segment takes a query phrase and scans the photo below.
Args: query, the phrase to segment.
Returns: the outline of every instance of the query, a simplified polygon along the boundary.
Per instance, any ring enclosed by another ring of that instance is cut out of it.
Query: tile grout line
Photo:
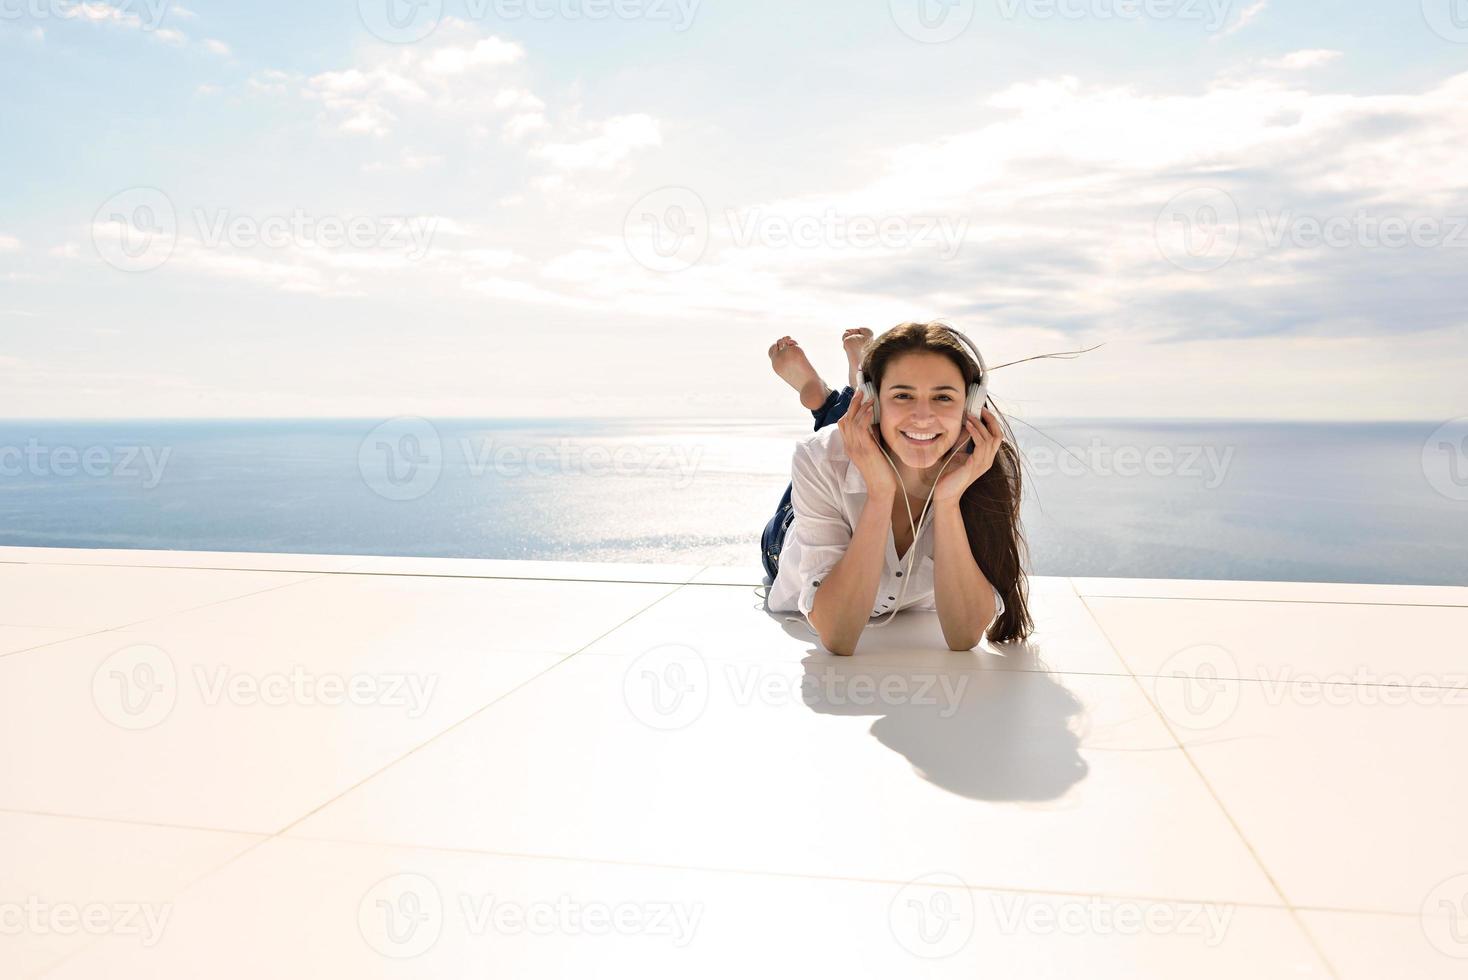
[[[255,848],[273,840],[376,850],[416,851],[541,862],[555,862],[639,869],[810,881],[902,887],[921,883],[891,878],[793,872],[695,864],[681,864],[624,859],[513,851],[407,842],[306,835],[283,836],[260,831],[233,830],[118,818],[0,808],[0,814],[211,834],[254,839],[249,847],[216,868],[203,872],[180,890],[186,890]],[[1262,902],[1203,899],[1123,892],[1081,891],[1062,888],[1042,888],[1000,883],[964,883],[972,891],[1152,902],[1173,905],[1215,905],[1288,912],[1292,906]],[[1416,913],[1387,910],[1300,906],[1300,910],[1350,914],[1361,914],[1416,919]]]
[[[309,818],[403,761],[483,714],[495,705],[536,681],[612,633],[618,630],[679,591],[683,586],[678,585],[573,651],[563,655],[553,663],[532,675],[418,745],[408,750],[341,792],[271,834],[271,839],[278,838]]]
[[[1176,596],[1112,595],[1099,594],[1083,595],[1077,589],[1077,594],[1083,599],[1130,599],[1155,601],[1206,602],[1251,602],[1277,604],[1322,605],[1351,605],[1400,608],[1435,608],[1468,609],[1468,603],[1416,603],[1363,600],[1340,600],[1206,596]]]
[[[764,582],[694,582],[694,578],[711,569],[720,569],[734,566],[703,566],[689,579],[679,582],[663,580],[589,579],[503,574],[468,573],[461,574],[425,572],[360,570],[355,566],[338,569],[300,569],[197,565],[150,565],[131,562],[58,562],[6,559],[0,559],[0,565],[42,565],[50,567],[147,568],[214,571],[252,571],[322,575],[342,575],[455,578],[521,579],[531,581],[583,581],[610,584],[659,584],[722,587],[760,587]],[[1468,608],[1468,602],[1420,603],[1390,602],[1365,600],[1281,599],[1246,597],[1082,593],[1070,575],[1042,576],[1066,579],[1080,598],[1144,599],[1169,601],[1266,602],[1272,603],[1389,606],[1436,608]],[[350,559],[402,558],[453,561],[472,561],[483,560],[516,562],[541,560],[454,558],[435,559],[430,556],[374,556],[323,556]],[[1364,583],[1365,587],[1441,588],[1454,586],[1423,585],[1419,586],[1390,583]],[[1358,583],[1302,583],[1283,581],[1262,583],[1284,585],[1307,584],[1333,585]],[[568,562],[572,564],[595,565],[613,563]],[[1180,579],[1178,581],[1209,581]],[[230,553],[245,555],[256,553]]]
[[[271,842],[282,838],[286,832],[417,752],[477,717],[497,704],[561,665],[591,645],[628,623],[678,591],[683,586],[677,585],[671,590],[591,640],[581,648],[568,654],[522,681],[422,743],[380,767],[339,793],[274,832],[256,832],[248,834],[258,839],[221,863],[200,873],[174,891],[167,902],[171,905],[195,887]],[[80,946],[37,974],[37,978],[53,972],[75,957],[101,943],[104,937],[98,936]],[[222,833],[237,833],[230,831],[214,831]],[[153,824],[143,824],[149,826],[168,826]]]
[[[314,582],[320,578],[319,573],[292,573],[304,575],[304,577],[247,593],[223,598],[178,610],[174,610],[109,628],[107,631],[125,631],[139,625],[170,617],[201,610],[282,589]]]
[[[1255,862],[1258,868],[1288,910],[1293,920],[1331,976],[1339,980],[1340,974],[1311,930],[1306,926],[1297,909],[1290,901],[1280,885],[1200,767],[1190,751],[1177,734],[1122,654],[1119,648],[1072,581],[1071,585],[1091,620],[1128,672],[1140,693],[1150,706],[1202,784]]]
[[[803,881],[877,885],[901,888],[921,883],[915,880],[816,873],[812,874],[765,869],[752,869],[711,865],[666,863],[612,858],[491,850],[480,848],[293,835],[282,840],[373,849],[410,850],[534,861],[553,862],[707,874],[721,874]],[[1063,888],[1038,888],[1000,884],[976,884],[965,882],[964,887],[972,891],[1008,892],[1018,894],[1145,901],[1161,904],[1184,905],[1218,905],[1288,912],[1289,906],[1266,903],[1178,898],[1155,895],[1068,890]],[[923,885],[935,888],[948,887],[943,885]],[[1409,913],[1387,913],[1405,916]]]
[[[567,582],[585,582],[599,584],[631,584],[676,585],[698,584],[721,585],[726,583],[693,583],[692,578],[702,573],[702,569],[686,580],[607,578],[571,578],[560,576],[540,576],[505,573],[497,574],[359,570],[355,568],[331,569],[302,569],[193,565],[143,565],[131,563],[37,562],[10,562],[0,561],[0,565],[34,565],[55,568],[139,568],[186,571],[254,572],[281,574],[299,574],[315,577],[331,575],[346,576],[505,580]],[[475,561],[480,559],[444,559],[449,560]]]
[[[197,611],[228,602],[263,594],[280,589],[313,581],[318,577],[315,573],[291,573],[306,575],[301,579],[283,583],[256,591],[214,600],[198,605],[170,611],[154,616],[116,626],[110,626],[29,647],[0,654],[0,660],[21,654],[33,652],[57,645],[98,636],[111,632],[127,631],[136,626],[169,617]],[[65,627],[31,627],[46,629],[68,629]]]
[[[0,807],[0,814],[41,817],[52,819],[120,825],[167,830],[232,835],[246,837],[269,837],[269,831],[239,829],[149,820],[132,817],[90,815],[86,814],[12,807]]]
[[[182,827],[178,828],[261,838],[217,867],[205,872],[182,888],[178,894],[185,892],[216,872],[222,870],[238,859],[252,852],[257,847],[276,839],[303,840],[333,842],[332,838],[284,837],[290,830],[318,812],[410,756],[475,718],[501,701],[532,683],[573,657],[585,655],[587,649],[679,592],[691,586],[724,587],[748,587],[743,585],[729,585],[718,583],[698,583],[690,580],[681,582],[627,582],[623,580],[605,580],[604,584],[668,585],[674,587],[646,606],[576,650],[562,656],[556,661],[474,711],[470,714],[377,770],[336,796],[274,833]],[[1186,747],[1181,742],[1165,718],[1161,718],[1165,727],[1209,792],[1254,858],[1284,904],[1280,906],[1258,903],[1230,903],[1243,906],[1274,909],[1279,908],[1293,913],[1301,910],[1314,911],[1352,912],[1363,914],[1397,915],[1409,917],[1411,913],[1383,912],[1355,909],[1319,909],[1291,904],[1260,858],[1199,768]],[[299,579],[241,595],[227,597],[184,609],[172,611],[122,626],[110,627],[80,636],[74,636],[2,655],[0,657],[37,650],[49,646],[117,630],[123,630],[145,623],[289,587],[319,580],[325,575],[354,574],[350,572],[308,572],[297,570],[280,570],[286,574],[301,575]],[[775,875],[783,877],[890,884],[901,884],[880,879],[867,879],[804,875],[775,872],[745,871],[738,869],[705,868],[696,866],[650,865],[639,862],[599,862],[595,859],[530,855],[517,855],[512,852],[503,852],[512,856],[553,860],[580,861],[621,864],[637,867],[665,868],[671,870],[681,870],[763,875]],[[1080,595],[1073,582],[1068,581],[1073,592],[1085,607],[1091,621],[1100,631],[1126,673],[1109,674],[1097,672],[1043,671],[1057,674],[1080,673],[1102,676],[1130,677],[1147,698],[1146,691],[1139,678],[1157,675],[1139,675],[1132,671],[1086,601],[1088,597]],[[502,579],[500,576],[471,575],[465,576],[415,575],[387,572],[365,572],[355,574],[406,577],[459,578],[476,579]],[[1314,937],[1298,918],[1294,917],[1329,970],[1335,975],[1335,970],[1315,941]],[[1032,891],[1038,894],[1081,894],[1050,891],[1028,890],[999,886],[969,886],[981,890]],[[592,582],[600,580],[573,579],[525,579],[519,576],[505,576],[515,580],[582,582]],[[493,855],[501,852],[448,848],[423,848],[431,850],[460,851]],[[1370,603],[1328,603],[1334,604],[1379,605],[1404,605],[1421,608],[1422,604]],[[1305,602],[1304,600],[1215,600],[1220,601],[1266,601]],[[1155,598],[1151,597],[1126,596],[1118,597],[1096,596],[1093,598]],[[422,845],[372,845],[367,846],[425,847]],[[53,969],[75,954],[70,954],[46,970]],[[220,571],[270,571],[258,569],[230,569]],[[155,567],[173,568],[177,566],[120,566],[125,567]],[[175,827],[167,824],[143,824],[148,826]],[[0,810],[4,812],[26,813],[31,811]],[[368,842],[340,841],[344,843],[364,844]],[[106,818],[76,817],[76,819],[102,819]],[[958,669],[985,669],[976,666],[972,668],[964,667]],[[1177,902],[1181,900],[1165,899],[1161,901]],[[1159,599],[1189,597],[1154,597]],[[46,814],[59,817],[71,815]],[[1462,608],[1450,605],[1445,608]],[[94,567],[118,567],[114,566],[89,566]]]
[[[256,838],[241,850],[224,859],[219,863],[202,871],[173,890],[162,904],[171,908],[179,898],[205,879],[221,871],[240,858],[266,843],[267,839],[258,834],[245,834],[232,831],[216,831],[209,832],[228,834],[235,836]],[[91,949],[100,945],[108,938],[106,934],[94,935],[69,952],[31,976],[31,980],[39,980],[53,974],[70,961]],[[105,820],[101,822],[135,824],[134,822]],[[167,827],[167,825],[141,824],[152,827]],[[167,828],[197,830],[201,828]],[[25,812],[21,811],[0,811],[5,812]],[[101,819],[97,818],[78,818],[83,819]]]

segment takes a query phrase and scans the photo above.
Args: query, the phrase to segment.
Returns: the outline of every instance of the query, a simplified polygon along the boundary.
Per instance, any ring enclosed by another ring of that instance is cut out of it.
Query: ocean
[[[757,566],[759,535],[787,484],[793,443],[811,430],[807,422],[680,420],[396,420],[15,421],[0,423],[0,544],[50,547],[168,549],[672,563]],[[1158,422],[1049,420],[1016,427],[1017,442],[1027,461],[1023,514],[1032,574],[1061,575],[1463,585],[1468,579],[1468,470],[1434,434],[1439,423]]]

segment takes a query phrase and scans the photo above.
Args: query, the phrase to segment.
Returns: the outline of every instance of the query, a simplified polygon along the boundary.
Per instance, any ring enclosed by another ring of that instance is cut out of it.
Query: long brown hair
[[[986,634],[992,643],[1022,640],[1034,631],[1027,603],[1028,595],[1025,567],[1028,555],[1020,520],[1022,481],[1020,461],[1008,420],[990,405],[1006,437],[990,468],[964,491],[959,504],[971,550],[979,569],[1002,596],[1005,609]],[[888,364],[896,357],[915,352],[934,352],[952,360],[963,376],[965,389],[979,380],[978,366],[965,345],[954,336],[949,325],[936,321],[928,323],[906,322],[871,340],[863,352],[862,374],[879,391]],[[966,434],[960,433],[958,446],[965,444]]]

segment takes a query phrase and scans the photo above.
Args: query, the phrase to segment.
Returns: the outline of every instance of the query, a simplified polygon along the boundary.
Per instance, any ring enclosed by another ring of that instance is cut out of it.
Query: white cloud
[[[457,156],[482,157],[497,132],[504,144],[523,147],[530,165],[526,185],[582,206],[610,199],[607,190],[582,179],[571,189],[553,173],[610,174],[637,151],[662,144],[660,122],[645,113],[626,113],[598,121],[578,122],[579,105],[567,109],[567,131],[561,135],[545,100],[525,86],[519,75],[527,54],[520,44],[495,36],[483,36],[477,27],[449,17],[429,41],[410,46],[379,45],[367,47],[355,64],[303,76],[279,71],[259,72],[247,81],[251,90],[268,95],[293,95],[322,108],[322,123],[338,133],[433,147],[431,151],[394,151],[402,155],[361,161],[363,173],[421,172]]]
[[[142,18],[135,13],[127,11],[108,3],[93,1],[59,6],[56,12],[64,19],[81,20],[93,23],[112,23],[130,27],[143,28]]]
[[[1308,49],[1294,52],[1279,59],[1265,63],[1269,67],[1273,67],[1289,70],[1305,70],[1327,64],[1341,58],[1343,53],[1337,50],[1319,49]]]
[[[503,125],[502,130],[505,140],[516,144],[532,133],[547,129],[551,126],[544,113],[545,103],[526,89],[514,87],[499,90],[494,99],[494,107],[499,110],[506,110],[514,113]]]
[[[524,58],[525,51],[519,44],[504,41],[497,37],[489,37],[467,46],[446,46],[433,51],[416,65],[429,76],[450,77],[462,76],[483,69],[492,69],[516,63]]]
[[[544,115],[539,113],[521,113],[513,116],[505,122],[502,132],[506,141],[510,143],[519,143],[531,134],[550,128],[550,124]]]
[[[405,149],[396,161],[383,160],[373,161],[363,165],[364,173],[409,172],[419,172],[440,165],[445,158],[441,155],[416,152],[410,149]]]
[[[215,39],[207,39],[202,42],[205,49],[214,54],[224,57],[229,57],[232,53],[230,46],[225,42]]]
[[[577,142],[547,144],[536,148],[533,152],[559,170],[570,171],[611,169],[636,150],[661,145],[661,133],[658,121],[644,113],[612,117],[595,126],[598,134]]]
[[[81,253],[81,249],[79,245],[75,243],[68,243],[63,245],[53,247],[49,249],[47,253],[50,257],[70,260],[80,257]]]
[[[299,76],[279,70],[270,69],[258,73],[247,79],[246,84],[251,90],[264,94],[278,96],[287,94],[290,86],[299,80]]]
[[[282,245],[240,244],[211,240],[207,217],[181,229],[168,262],[154,275],[196,277],[253,285],[283,292],[334,298],[362,298],[389,281],[419,290],[468,288],[472,281],[505,272],[527,261],[511,247],[486,247],[487,229],[431,214],[406,219],[411,229],[396,220],[379,228],[384,233],[373,245],[333,247],[311,238],[289,241]]]
[[[163,19],[170,11],[160,0],[150,3],[116,5],[98,0],[85,0],[85,2],[63,3],[56,6],[55,11],[59,18],[95,24],[105,24],[150,33],[164,43],[183,44],[187,39],[181,31],[160,26]]]
[[[22,247],[19,239],[11,235],[0,233],[0,251],[19,251]]]
[[[303,97],[321,102],[342,132],[383,136],[392,131],[404,112],[430,110],[442,116],[463,116],[541,103],[529,93],[517,88],[517,106],[497,106],[494,93],[503,91],[499,83],[505,70],[525,59],[523,46],[497,37],[480,37],[464,22],[449,18],[435,35],[433,44],[427,42],[402,48],[372,49],[362,66],[317,73],[306,79],[300,91]],[[278,86],[283,79],[262,80],[257,87]]]
[[[1259,16],[1268,6],[1270,0],[1258,0],[1243,9],[1235,22],[1215,37],[1223,37],[1237,32],[1245,28]]]
[[[511,109],[521,112],[537,112],[545,109],[545,103],[528,90],[520,87],[513,86],[500,89],[495,95],[493,104],[496,109],[504,110]]]
[[[1364,209],[1377,217],[1440,218],[1468,214],[1468,175],[1456,163],[1468,155],[1468,129],[1458,108],[1468,100],[1467,72],[1417,94],[1367,95],[1312,91],[1271,76],[1221,79],[1200,93],[1147,93],[1130,86],[1088,86],[1069,76],[1012,86],[988,100],[999,116],[983,126],[888,150],[873,180],[802,197],[751,202],[732,216],[735,228],[757,209],[760,221],[897,219],[914,241],[933,240],[927,217],[962,227],[962,250],[949,262],[925,245],[855,247],[839,237],[819,237],[809,247],[736,244],[718,195],[708,193],[710,244],[697,266],[671,274],[651,274],[631,261],[621,238],[595,237],[538,265],[539,277],[514,289],[524,299],[534,286],[568,307],[599,302],[623,312],[676,315],[680,309],[753,317],[768,309],[811,321],[897,322],[918,309],[963,317],[978,327],[1026,325],[1055,337],[1183,339],[1274,334],[1349,336],[1468,326],[1461,309],[1461,249],[1301,248],[1269,244],[1259,212],[1336,219]],[[1209,187],[1226,189],[1241,211],[1240,248],[1233,261],[1212,273],[1187,273],[1172,265],[1159,250],[1157,222],[1165,204],[1179,192]],[[530,180],[547,195],[574,193],[575,185],[562,172]],[[598,154],[567,153],[563,163],[582,163]]]

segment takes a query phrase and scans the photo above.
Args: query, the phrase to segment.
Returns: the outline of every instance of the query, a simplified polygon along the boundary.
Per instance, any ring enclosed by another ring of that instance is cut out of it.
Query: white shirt
[[[867,488],[858,467],[847,456],[838,426],[833,423],[797,441],[792,461],[792,501],[794,516],[783,542],[776,576],[766,601],[771,612],[799,611],[808,623],[818,585],[846,553],[867,498]],[[885,560],[871,617],[885,616],[896,608],[935,611],[932,512],[930,505],[928,518],[908,552],[898,559],[892,534],[887,535]],[[996,588],[996,619],[1005,606]],[[914,509],[913,520],[920,516]]]

